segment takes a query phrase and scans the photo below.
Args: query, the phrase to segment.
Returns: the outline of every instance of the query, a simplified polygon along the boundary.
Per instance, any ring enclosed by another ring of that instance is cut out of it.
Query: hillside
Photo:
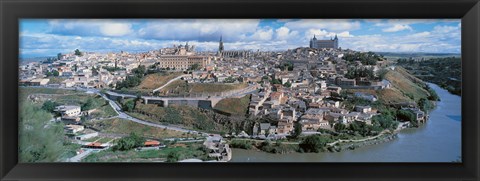
[[[379,91],[380,95],[379,95],[383,100],[390,101],[393,103],[399,103],[409,101],[417,101],[421,98],[427,98],[429,95],[428,91],[424,89],[425,83],[419,79],[415,77],[410,74],[404,69],[400,67],[396,67],[394,70],[389,71],[385,76],[385,80],[386,79],[392,83],[392,89],[386,89]]]
[[[152,91],[152,90],[162,86],[168,82],[170,80],[183,74],[182,72],[167,72],[163,73],[160,73],[150,74],[146,76],[145,77],[138,86],[133,89],[136,89],[143,90]]]
[[[455,57],[446,57],[444,58],[438,58],[421,61],[417,61],[410,59],[399,59],[397,62],[397,66],[400,66],[404,68],[410,73],[415,76],[425,81],[434,83],[447,90],[452,94],[461,95],[462,73],[462,63],[461,58]]]
[[[409,103],[416,102],[422,98],[427,98],[430,94],[425,88],[425,83],[421,80],[415,77],[410,74],[404,69],[400,67],[397,67],[393,70],[389,69],[385,75],[385,79],[391,82],[391,88],[383,89],[379,90],[361,89],[352,89],[348,92],[363,92],[378,96],[379,100],[387,104]]]
[[[186,128],[215,133],[228,133],[243,130],[248,130],[254,124],[243,117],[229,116],[222,115],[210,110],[201,109],[188,106],[178,106],[172,105],[168,107],[162,107],[152,104],[144,104],[138,101],[134,110],[128,113],[129,115],[152,122],[174,125]]]
[[[161,95],[181,96],[184,95],[194,94],[217,93],[230,91],[244,88],[248,86],[246,83],[234,84],[230,84],[208,83],[188,83],[185,81],[181,80],[177,80],[175,81],[174,81],[170,84],[159,91]]]
[[[244,116],[247,113],[250,100],[250,95],[247,95],[241,98],[229,98],[223,99],[216,104],[214,108],[215,110],[232,115]]]

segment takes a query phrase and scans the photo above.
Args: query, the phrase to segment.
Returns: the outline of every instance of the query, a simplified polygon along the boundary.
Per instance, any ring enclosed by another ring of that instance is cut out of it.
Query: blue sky
[[[138,52],[157,49],[187,42],[196,46],[197,51],[217,51],[219,37],[223,36],[225,50],[237,50],[241,49],[266,51],[271,50],[284,50],[308,46],[309,40],[314,35],[319,39],[329,39],[338,34],[340,47],[361,51],[402,52],[455,53],[460,53],[461,47],[461,31],[459,19],[363,19],[254,19],[97,19],[20,19],[20,57],[54,56],[58,53],[69,53],[76,49],[84,51],[103,52],[117,52],[121,51]]]

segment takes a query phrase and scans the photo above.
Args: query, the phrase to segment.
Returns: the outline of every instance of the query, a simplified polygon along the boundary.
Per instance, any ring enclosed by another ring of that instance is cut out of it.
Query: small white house
[[[65,130],[69,133],[76,133],[84,130],[85,127],[82,125],[72,125],[70,124],[65,126]]]
[[[78,116],[81,112],[81,108],[80,106],[68,105],[63,105],[61,106],[57,106],[54,111],[58,112],[63,116],[61,117],[66,116],[71,117]]]

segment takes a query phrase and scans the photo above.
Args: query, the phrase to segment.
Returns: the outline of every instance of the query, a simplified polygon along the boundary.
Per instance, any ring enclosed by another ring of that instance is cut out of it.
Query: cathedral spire
[[[222,38],[222,34],[220,37],[219,45],[218,54],[221,56],[224,50],[224,48]]]

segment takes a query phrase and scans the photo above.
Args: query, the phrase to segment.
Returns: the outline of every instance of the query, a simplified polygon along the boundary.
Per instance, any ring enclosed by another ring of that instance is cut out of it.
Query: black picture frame
[[[480,27],[480,4],[478,0],[330,0],[319,1],[303,0],[299,1],[289,0],[285,1],[275,0],[194,0],[163,0],[159,1],[145,0],[138,1],[132,0],[117,1],[101,0],[37,0],[0,0],[1,47],[0,76],[0,180],[7,180],[301,180],[472,180],[479,180],[479,106],[479,93]],[[179,163],[167,164],[145,163],[23,163],[19,164],[17,160],[18,130],[18,45],[19,31],[18,18],[401,18],[462,18],[462,25],[462,107],[462,163],[254,163]]]

